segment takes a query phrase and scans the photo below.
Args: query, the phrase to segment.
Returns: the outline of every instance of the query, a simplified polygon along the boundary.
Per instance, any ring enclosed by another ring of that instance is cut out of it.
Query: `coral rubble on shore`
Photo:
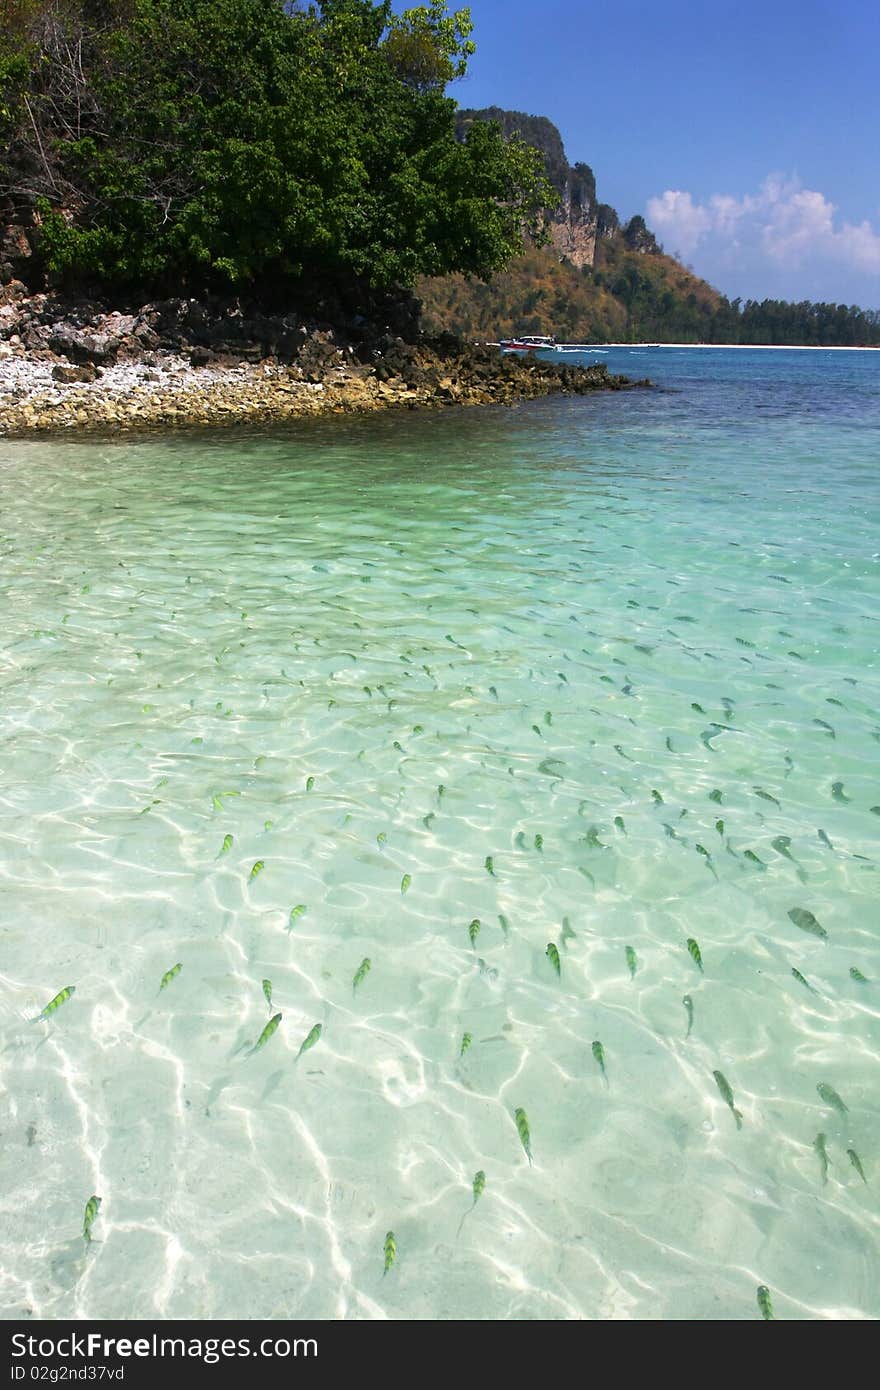
[[[506,404],[556,392],[576,394],[631,386],[627,378],[610,375],[603,364],[581,367],[501,356],[496,348],[467,344],[449,334],[427,339],[403,324],[405,334],[360,323],[340,326],[301,321],[296,314],[246,314],[233,304],[211,308],[195,300],[176,299],[149,304],[127,314],[85,302],[66,304],[54,295],[30,295],[14,281],[0,290],[0,434],[24,435],[48,432],[110,431],[278,421],[302,416],[449,405]]]

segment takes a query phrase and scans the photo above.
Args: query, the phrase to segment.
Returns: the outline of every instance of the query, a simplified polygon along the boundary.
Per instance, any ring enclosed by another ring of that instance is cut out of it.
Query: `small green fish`
[[[262,979],[262,991],[270,1010],[272,1006],[272,982],[268,979]]]
[[[561,977],[561,963],[558,949],[554,943],[551,942],[547,944],[545,953],[556,973],[558,977]]]
[[[826,833],[823,829],[817,829],[817,835],[821,842],[828,848],[833,850],[833,845]]]
[[[684,995],[682,1001],[688,1017],[688,1025],[685,1039],[689,1038],[693,1027],[694,1011],[693,1001],[690,995]]]
[[[625,956],[627,965],[631,979],[634,979],[638,966],[638,960],[635,950],[628,944],[625,948]]]
[[[33,1021],[42,1021],[48,1018],[53,1013],[75,993],[75,986],[66,986],[55,995],[43,1009],[39,1015]]]
[[[827,941],[828,934],[811,912],[798,906],[788,911],[787,915],[794,925],[803,931]]]
[[[757,1287],[757,1303],[763,1319],[766,1320],[776,1320],[772,1307],[770,1292],[767,1286],[762,1285]]]
[[[486,1183],[486,1174],[482,1169],[474,1174],[472,1184],[473,1200],[471,1205],[461,1218],[458,1229],[458,1235],[460,1233],[466,1218],[475,1207],[485,1189]]]
[[[787,836],[778,836],[771,841],[771,845],[777,852],[793,862],[795,862],[790,850],[791,839]]]
[[[792,966],[791,971],[794,978],[806,988],[810,992],[814,994],[818,993],[809,983],[800,971],[796,968]]]
[[[86,1242],[91,1242],[92,1238],[91,1231],[102,1203],[102,1199],[96,1195],[92,1195],[87,1202],[85,1208],[83,1230],[83,1236]]]
[[[461,1038],[459,1052],[459,1057],[463,1057],[472,1044],[473,1040],[472,1034],[465,1032]]]
[[[754,785],[753,789],[754,793],[760,798],[770,802],[781,808],[781,803],[772,795],[761,788]]]
[[[826,1135],[822,1132],[816,1134],[816,1136],[813,1142],[813,1147],[819,1159],[823,1185],[827,1184],[827,1176],[829,1164],[826,1143]]]
[[[322,1024],[316,1023],[311,1029],[301,1045],[297,1054],[297,1061],[302,1054],[315,1046],[320,1039],[322,1034]]]
[[[658,790],[652,788],[651,794],[653,800],[655,804],[664,804],[664,800],[662,796]]]
[[[846,795],[843,789],[844,785],[842,781],[838,781],[832,784],[832,795],[835,800],[845,804],[852,799]]]
[[[381,832],[376,836],[377,844],[380,848],[384,847],[388,837],[386,832]]]
[[[626,834],[624,819],[619,815],[614,817],[613,823],[615,826],[621,833]]]
[[[315,784],[315,780],[314,776],[309,776],[306,781],[305,787],[306,793],[311,792]]]
[[[851,1163],[865,1184],[867,1184],[867,1180],[865,1176],[861,1162],[857,1153],[854,1149],[851,1148],[846,1151]]]
[[[288,930],[291,930],[296,922],[306,911],[306,905],[302,904],[298,904],[292,908],[289,915]]]
[[[525,1110],[521,1108],[517,1108],[514,1113],[514,1118],[521,1143],[531,1166],[533,1161],[532,1157],[529,1124]]]
[[[182,969],[182,963],[177,963],[162,975],[159,988],[160,992],[166,988],[175,979]]]
[[[709,794],[709,799],[718,804],[722,804],[722,794],[721,790],[716,788],[711,792]]]
[[[484,864],[485,869],[491,876],[495,876],[493,856],[486,856]]]
[[[353,977],[352,986],[354,993],[366,977],[371,968],[371,962],[370,958],[364,958]]]
[[[250,872],[249,879],[252,880],[258,876],[263,871],[265,864],[263,860],[259,860],[254,863]]]
[[[221,811],[224,809],[222,802],[222,798],[226,798],[241,795],[237,790],[227,790],[212,795],[212,805],[214,810]]]
[[[474,947],[481,928],[481,923],[479,919],[473,919],[468,926],[468,935],[472,947]]]
[[[405,894],[408,890],[411,884],[411,876],[409,873],[405,873],[402,878],[400,887],[401,895]]]
[[[742,1113],[735,1107],[732,1089],[724,1076],[720,1071],[714,1070],[713,1075],[722,1098],[735,1118],[737,1130],[742,1129]]]
[[[714,865],[711,853],[705,847],[698,843],[695,843],[695,849],[704,859],[706,863],[706,867],[712,872],[714,877],[718,880],[718,875]]]
[[[608,1088],[609,1084],[605,1064],[605,1058],[603,1045],[598,1039],[592,1042],[592,1054],[601,1072],[605,1086]]]
[[[534,848],[541,853],[543,850],[543,836],[539,833],[537,833],[534,838]]]
[[[818,1083],[816,1088],[818,1093],[825,1104],[835,1109],[842,1115],[848,1113],[848,1108],[839,1095],[829,1084],[824,1083]]]
[[[397,1249],[396,1238],[394,1232],[389,1230],[386,1235],[384,1245],[384,1262],[383,1279],[393,1266],[397,1257]]]
[[[867,978],[857,967],[853,966],[849,969],[850,978],[859,983],[869,983]]]
[[[696,940],[692,938],[688,938],[686,943],[688,951],[692,959],[703,974],[703,966],[700,948]]]
[[[766,866],[762,860],[755,853],[749,849],[744,851],[744,857],[754,864],[762,871],[766,871]]]
[[[510,924],[508,918],[502,913],[498,913],[498,920],[506,941],[510,931]]]
[[[725,823],[723,819],[718,819],[715,823],[715,829],[719,836],[723,837],[725,829]]]
[[[256,1042],[247,1055],[250,1056],[265,1046],[277,1029],[282,1019],[282,1014],[278,1013],[271,1018],[262,1031]]]
[[[218,858],[224,855],[230,851],[234,842],[233,834],[229,833],[224,836],[221,848],[218,855]]]

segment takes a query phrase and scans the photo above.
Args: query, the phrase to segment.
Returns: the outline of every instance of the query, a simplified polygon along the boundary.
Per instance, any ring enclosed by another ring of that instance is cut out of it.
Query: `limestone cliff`
[[[507,139],[517,134],[527,143],[539,149],[543,156],[547,178],[559,195],[560,203],[549,212],[550,238],[560,260],[566,260],[577,269],[594,265],[597,236],[607,234],[608,219],[600,220],[600,212],[611,213],[615,229],[618,220],[613,210],[597,203],[595,178],[592,169],[584,163],[569,165],[559,131],[547,118],[495,107],[478,110],[461,110],[456,114],[460,138],[475,119],[497,121]]]
[[[560,258],[568,261],[577,269],[594,265],[598,227],[597,205],[595,198],[595,180],[588,165],[578,164],[569,169],[564,185],[560,191],[561,203],[551,216],[550,227],[551,240]]]

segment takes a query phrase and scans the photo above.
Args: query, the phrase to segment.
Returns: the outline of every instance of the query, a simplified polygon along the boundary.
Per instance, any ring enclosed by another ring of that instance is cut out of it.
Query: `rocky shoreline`
[[[30,294],[22,283],[13,281],[0,289],[0,435],[20,436],[210,427],[233,423],[263,424],[310,416],[459,405],[509,404],[553,393],[578,394],[648,384],[609,374],[604,364],[581,367],[501,356],[496,348],[467,344],[450,335],[428,338],[418,333],[417,320],[409,302],[382,330],[355,317],[342,324],[301,319],[295,312],[271,315],[244,310],[234,301],[218,305],[183,299],[159,301],[125,312],[83,300],[72,304],[53,294]]]

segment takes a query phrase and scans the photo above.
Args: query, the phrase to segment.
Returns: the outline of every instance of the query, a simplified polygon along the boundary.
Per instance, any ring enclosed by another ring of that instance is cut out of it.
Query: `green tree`
[[[66,11],[57,0],[54,48],[43,36],[15,48],[15,61],[29,63],[27,119],[8,99],[15,81],[0,68],[0,120],[7,104],[19,138],[5,180],[9,200],[39,197],[43,254],[48,270],[60,280],[192,288],[248,285],[268,291],[300,277],[354,276],[379,286],[411,284],[419,274],[489,275],[522,248],[523,231],[539,232],[548,191],[536,152],[482,122],[460,142],[455,134],[455,102],[445,95],[446,83],[462,74],[473,47],[468,10],[448,14],[440,0],[394,17],[388,0],[321,0],[317,7],[293,10],[276,0],[70,0]],[[71,85],[58,28],[78,37],[82,78]]]
[[[383,42],[384,55],[402,81],[420,91],[443,89],[448,83],[465,75],[468,58],[476,51],[476,45],[468,38],[473,29],[469,10],[462,10],[448,16],[443,0],[432,0],[432,4],[407,10],[400,16],[388,15],[388,35]]]

